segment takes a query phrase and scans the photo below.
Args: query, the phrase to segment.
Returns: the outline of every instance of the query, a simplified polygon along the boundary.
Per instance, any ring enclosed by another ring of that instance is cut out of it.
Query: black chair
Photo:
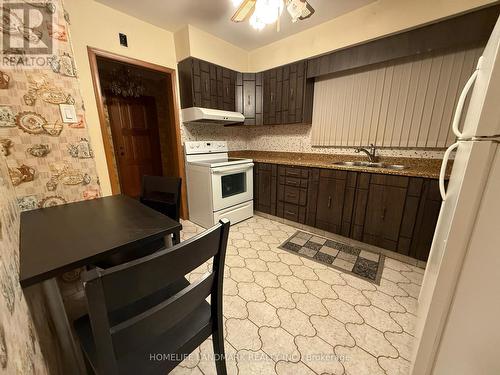
[[[151,176],[146,175],[143,176],[140,199],[141,203],[142,203],[159,212],[177,221],[180,221],[180,203],[182,179],[177,177]],[[180,241],[180,233],[174,233],[173,238],[173,243],[177,245]]]
[[[136,260],[105,270],[97,268],[85,273],[84,284],[89,314],[75,321],[75,328],[82,347],[89,372],[101,375],[157,375],[164,375],[173,369],[188,355],[212,335],[217,375],[226,375],[222,312],[224,262],[230,225],[228,219],[222,219],[217,225],[183,243]],[[213,257],[212,271],[190,284],[184,276],[205,262]],[[205,301],[210,296],[210,304]]]

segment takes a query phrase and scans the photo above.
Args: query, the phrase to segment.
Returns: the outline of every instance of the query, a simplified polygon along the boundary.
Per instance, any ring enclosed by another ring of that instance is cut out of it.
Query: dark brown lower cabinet
[[[316,227],[333,233],[340,234],[342,233],[342,220],[343,212],[347,181],[347,171],[323,170],[320,171],[320,178],[317,196]]]
[[[303,167],[297,167],[260,163],[256,163],[254,171],[255,206],[256,210],[338,234],[425,261],[428,257],[441,205],[441,200],[437,180],[422,178]]]
[[[276,215],[276,199],[277,177],[277,164],[255,163],[254,170],[254,207],[258,211],[272,215]]]
[[[422,194],[420,198],[419,207],[418,211],[416,215],[415,226],[410,247],[410,251],[409,255],[417,259],[427,260],[432,242],[442,202],[441,196],[439,190],[438,180],[432,180],[428,179],[423,182]]]
[[[399,233],[404,210],[407,188],[408,177],[399,178],[394,182],[399,182],[399,186],[388,185],[384,178],[375,178],[377,177],[386,177],[377,175],[372,177],[369,190],[363,234],[363,242],[364,242],[390,250],[396,251],[399,237]]]

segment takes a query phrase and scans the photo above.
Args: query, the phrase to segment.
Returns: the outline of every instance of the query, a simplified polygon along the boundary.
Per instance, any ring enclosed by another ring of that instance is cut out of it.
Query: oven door
[[[214,212],[245,202],[253,200],[253,163],[247,163],[243,164],[218,167],[212,169],[213,208]]]

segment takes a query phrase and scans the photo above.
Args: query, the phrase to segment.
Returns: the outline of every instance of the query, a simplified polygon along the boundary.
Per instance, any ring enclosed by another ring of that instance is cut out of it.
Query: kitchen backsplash
[[[224,140],[228,142],[230,150],[234,151],[239,150],[273,151],[288,152],[318,153],[325,154],[354,154],[354,147],[316,147],[311,145],[311,126],[303,125],[289,125],[246,127],[241,126],[231,127],[225,127],[220,125],[208,124],[185,124],[181,126],[183,141],[208,140]],[[430,158],[437,159],[442,158],[445,150],[439,149],[414,149],[392,148],[383,148],[378,150],[378,154],[382,156],[401,157]]]
[[[53,43],[52,56],[35,61],[47,61],[43,64],[25,64],[14,67],[3,64],[0,73],[0,143],[3,152],[6,156],[11,179],[14,186],[18,202],[22,210],[26,210],[94,198],[101,194],[85,119],[84,105],[82,100],[68,32],[68,24],[69,16],[65,13],[61,0],[45,1],[42,8],[38,3],[30,6],[28,1],[18,3],[39,11],[48,19],[42,33],[48,33]],[[70,123],[63,123],[60,105],[73,105],[76,110],[76,119]]]

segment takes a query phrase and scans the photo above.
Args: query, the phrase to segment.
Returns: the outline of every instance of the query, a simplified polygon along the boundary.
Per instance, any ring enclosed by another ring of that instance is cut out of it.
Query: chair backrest
[[[225,255],[230,224],[228,220],[222,219],[217,225],[180,244],[145,257],[105,270],[97,268],[85,273],[84,284],[91,323],[97,352],[98,368],[100,372],[112,375],[117,373],[116,359],[126,354],[131,348],[124,344],[132,342],[137,348],[167,332],[204,302],[207,297],[211,295],[211,313],[214,320],[222,311],[222,290]],[[168,286],[182,279],[187,274],[204,263],[213,257],[213,266],[211,271],[196,281],[179,290],[175,295],[161,299],[145,310],[122,321],[114,322],[110,317],[114,312],[125,309],[160,292]]]
[[[176,210],[174,219],[179,221],[181,191],[182,179],[177,177],[160,176],[156,176],[144,175],[142,180],[141,193],[141,198],[145,199],[154,198],[166,194],[170,195],[175,203]]]

